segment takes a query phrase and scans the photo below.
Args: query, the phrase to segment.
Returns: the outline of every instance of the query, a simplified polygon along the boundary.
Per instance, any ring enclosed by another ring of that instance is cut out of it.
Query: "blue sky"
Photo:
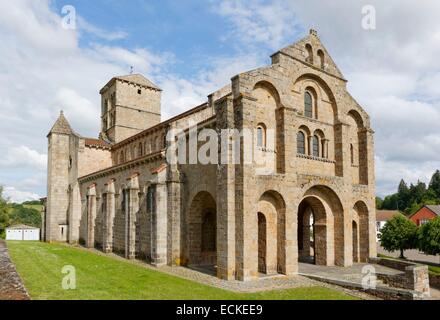
[[[128,73],[131,66],[163,88],[162,111],[165,119],[204,102],[207,95],[228,83],[235,74],[268,64],[271,53],[306,36],[310,27],[317,29],[321,39],[348,81],[348,89],[370,115],[375,132],[377,189],[379,196],[394,192],[401,177],[412,183],[419,179],[428,182],[432,172],[440,167],[440,85],[440,68],[437,63],[440,52],[440,2],[435,0],[344,1],[298,0],[147,1],[85,0],[17,0],[0,2],[0,97],[0,135],[2,139],[0,145],[0,185],[4,185],[6,195],[16,202],[46,195],[47,134],[62,108],[75,130],[85,136],[98,136],[100,104],[99,89],[113,76]],[[78,27],[74,30],[62,29],[62,7],[72,5],[76,10]],[[362,29],[362,8],[372,4],[376,11],[376,30]]]

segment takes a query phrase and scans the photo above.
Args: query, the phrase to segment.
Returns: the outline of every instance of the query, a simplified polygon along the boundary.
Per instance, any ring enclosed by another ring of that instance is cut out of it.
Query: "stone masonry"
[[[111,79],[100,91],[102,99],[101,133],[97,139],[84,137],[74,131],[62,113],[48,135],[48,194],[45,213],[44,240],[50,242],[65,242],[99,248],[107,253],[115,252],[129,259],[143,259],[154,265],[213,265],[220,279],[248,281],[257,278],[262,274],[297,274],[300,259],[327,266],[349,266],[376,256],[375,230],[374,145],[369,116],[347,91],[347,82],[313,29],[307,37],[273,54],[271,65],[233,76],[230,84],[208,96],[207,102],[161,123],[161,89],[141,75],[134,74]],[[249,143],[243,134],[236,141],[237,149],[222,138],[226,129],[254,133]],[[210,140],[209,155],[218,154],[223,161],[203,163],[190,161],[197,152],[205,152]],[[167,161],[167,155],[176,142],[186,150],[179,153],[178,163]],[[205,132],[214,134],[216,141],[199,136],[194,146],[190,137]],[[245,161],[250,153],[254,155],[251,161]]]

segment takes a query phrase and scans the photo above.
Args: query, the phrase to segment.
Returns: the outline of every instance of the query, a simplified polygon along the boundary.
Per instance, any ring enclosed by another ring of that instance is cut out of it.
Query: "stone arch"
[[[328,213],[322,200],[314,196],[306,196],[300,203],[298,207],[298,247],[300,260],[307,262],[311,262],[318,265],[332,265],[332,258],[328,256],[329,252],[329,234],[330,229],[328,226]],[[311,236],[313,237],[313,241],[311,240]]]
[[[279,133],[280,129],[278,123],[279,119],[278,118],[280,102],[280,97],[278,91],[273,84],[264,80],[256,83],[251,94],[255,99],[255,104],[256,108],[254,125],[264,123],[265,129],[265,150],[255,150],[255,161],[259,174],[272,174],[279,171],[283,171],[284,168],[279,168],[278,163],[280,163],[277,158],[279,153],[274,151],[279,150],[283,150],[284,141]]]
[[[279,93],[275,86],[269,81],[267,80],[260,80],[254,85],[253,92],[254,92],[259,89],[263,89],[269,92],[270,94],[273,98],[278,108],[281,100]]]
[[[350,155],[351,159],[350,160],[352,167],[351,169],[352,181],[353,184],[360,184],[364,185],[368,184],[368,159],[367,157],[368,153],[367,140],[367,136],[364,124],[364,121],[360,114],[355,110],[350,110],[347,114],[347,121],[349,125],[349,133]]]
[[[307,197],[314,197],[320,200],[325,209],[326,215],[327,241],[327,265],[331,265],[334,264],[344,266],[345,264],[345,259],[344,255],[345,249],[344,238],[345,234],[344,221],[344,212],[342,204],[338,195],[333,189],[325,185],[316,185],[309,187],[305,193],[303,199]]]
[[[336,123],[338,118],[338,108],[335,97],[331,89],[327,83],[323,79],[317,75],[309,73],[307,73],[298,77],[294,82],[294,87],[295,91],[301,93],[301,97],[306,87],[313,87],[317,95],[318,100],[323,101],[328,99],[331,105],[332,110],[333,114],[333,122]]]
[[[201,191],[196,194],[190,203],[188,219],[188,231],[187,235],[188,245],[187,257],[189,265],[216,265],[217,251],[217,246],[216,242],[217,236],[217,211],[216,202],[213,196],[208,191]]]
[[[259,199],[257,206],[257,211],[255,214],[255,224],[253,225],[259,226],[257,240],[254,247],[258,250],[264,250],[264,252],[259,252],[255,262],[255,269],[261,270],[265,269],[265,273],[269,274],[280,273],[285,273],[286,267],[285,244],[286,235],[285,232],[285,221],[286,205],[281,194],[274,190],[270,190],[263,193]],[[259,268],[261,266],[260,261],[265,261],[265,268]],[[260,245],[264,243],[264,246]]]
[[[357,228],[358,226],[358,247],[359,245],[358,254],[358,258],[359,256],[358,262],[368,262],[370,250],[370,244],[369,221],[369,211],[367,206],[364,201],[359,201],[354,204],[353,210],[353,215],[358,221]]]

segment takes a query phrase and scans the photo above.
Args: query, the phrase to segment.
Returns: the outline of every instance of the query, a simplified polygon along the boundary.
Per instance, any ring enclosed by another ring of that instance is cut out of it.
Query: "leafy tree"
[[[376,209],[381,210],[382,208],[383,203],[383,199],[379,197],[376,197]]]
[[[417,233],[417,238],[418,242],[417,242],[419,250],[420,250],[426,254],[433,255],[440,254],[440,217],[436,217],[436,218],[427,223],[420,227]]]
[[[41,214],[38,210],[30,208],[27,208],[22,205],[13,205],[11,211],[9,215],[10,216],[11,224],[23,224],[36,227],[39,228],[41,227]]]
[[[430,179],[429,189],[432,190],[437,198],[440,198],[440,172],[439,170],[435,170],[437,171],[432,175],[431,181]]]
[[[3,188],[4,187],[0,186],[0,238],[4,238],[5,232],[6,227],[9,226],[9,222],[8,207],[7,201],[3,198]]]
[[[399,184],[398,189],[397,198],[398,204],[397,202],[397,207],[402,210],[406,208],[407,208],[408,205],[411,197],[410,190],[407,185],[405,181],[402,179]]]
[[[385,197],[382,204],[382,209],[387,210],[396,210],[397,208],[398,196],[397,194],[393,194]]]
[[[413,222],[402,215],[397,215],[387,222],[381,231],[381,239],[380,237],[381,246],[387,251],[391,252],[399,250],[400,252],[400,258],[404,258],[404,250],[410,249],[414,248],[416,239],[417,227]]]

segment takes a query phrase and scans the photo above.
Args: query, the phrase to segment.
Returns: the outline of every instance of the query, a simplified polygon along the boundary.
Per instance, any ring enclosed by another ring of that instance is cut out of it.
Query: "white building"
[[[40,239],[40,229],[38,228],[33,227],[25,225],[17,225],[6,228],[6,240],[23,241],[39,241]]]

